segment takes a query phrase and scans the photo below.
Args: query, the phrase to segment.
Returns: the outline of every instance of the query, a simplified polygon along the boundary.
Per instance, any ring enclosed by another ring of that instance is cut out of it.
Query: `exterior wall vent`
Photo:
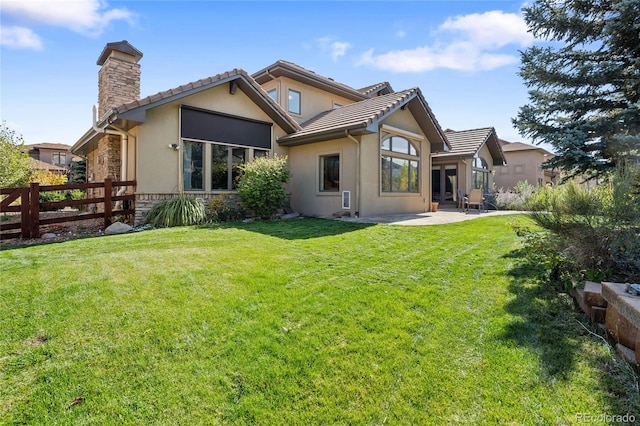
[[[348,211],[351,207],[351,202],[350,191],[343,191],[342,194],[342,209],[347,209]]]

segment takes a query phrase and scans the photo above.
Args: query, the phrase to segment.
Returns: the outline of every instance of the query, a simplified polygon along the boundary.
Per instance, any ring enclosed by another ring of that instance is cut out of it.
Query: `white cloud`
[[[132,24],[136,17],[135,13],[123,8],[109,8],[107,1],[99,0],[2,0],[2,13],[14,21],[20,22],[22,27],[29,30],[35,36],[33,29],[27,28],[39,25],[45,25],[65,28],[84,35],[95,37],[100,35],[111,22],[123,20]]]
[[[331,45],[332,53],[331,51],[331,56],[334,61],[336,61],[340,56],[344,56],[345,55],[347,50],[352,47],[350,43],[346,42],[333,42]]]
[[[330,36],[320,38],[316,39],[317,43],[323,51],[330,53],[331,58],[335,61],[340,57],[345,55],[347,50],[353,47],[349,42],[340,41],[336,41]]]
[[[497,52],[503,47],[512,45],[523,46],[530,45],[535,38],[528,32],[526,24],[520,15],[495,11],[478,14],[465,15],[447,19],[436,31],[436,41],[430,45],[409,49],[392,51],[375,55],[372,49],[362,55],[359,62],[392,72],[422,72],[439,68],[468,71],[489,70],[519,62],[519,57],[514,54]]]
[[[396,31],[396,37],[400,38],[404,38],[407,34],[408,33],[404,30],[400,30]]]
[[[42,40],[32,31],[28,28],[16,26],[2,26],[0,29],[0,45],[13,49],[24,49],[43,50]]]

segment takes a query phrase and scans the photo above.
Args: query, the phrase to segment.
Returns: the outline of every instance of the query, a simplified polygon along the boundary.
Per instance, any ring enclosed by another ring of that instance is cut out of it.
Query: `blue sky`
[[[511,119],[527,100],[526,89],[518,75],[519,51],[537,42],[527,31],[521,16],[522,1],[375,1],[317,2],[303,1],[269,2],[54,0],[3,0],[0,6],[1,67],[0,72],[0,118],[24,138],[27,144],[45,142],[74,144],[91,125],[92,107],[97,101],[98,57],[107,42],[127,40],[143,53],[141,91],[142,97],[236,68],[253,73],[282,58],[356,88],[387,80],[396,91],[419,86],[442,127],[457,130],[494,126],[501,138],[512,141],[525,141],[511,125]]]

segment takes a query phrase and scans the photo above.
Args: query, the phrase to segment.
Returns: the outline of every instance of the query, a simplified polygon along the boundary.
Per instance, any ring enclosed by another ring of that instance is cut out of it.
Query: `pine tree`
[[[523,136],[531,137],[535,143],[549,142],[556,150],[556,157],[546,163],[544,167],[560,167],[571,175],[598,176],[629,160],[637,161],[640,156],[640,0],[537,0],[534,4],[523,9],[526,22],[534,36],[551,42],[546,47],[534,46],[522,52],[520,74],[529,90],[529,103],[521,108],[513,122]]]

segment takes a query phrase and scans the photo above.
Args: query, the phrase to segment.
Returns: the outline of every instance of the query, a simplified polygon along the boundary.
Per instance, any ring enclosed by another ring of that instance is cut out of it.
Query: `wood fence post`
[[[104,182],[104,229],[111,225],[112,205],[111,196],[112,198],[112,182],[111,178],[107,177]]]
[[[39,183],[35,182],[30,184],[30,197],[29,204],[31,229],[30,236],[32,238],[37,238],[40,236],[39,227]]]
[[[21,190],[21,239],[29,239],[31,234],[30,223],[30,200],[29,202],[30,189],[27,187],[23,187]]]

